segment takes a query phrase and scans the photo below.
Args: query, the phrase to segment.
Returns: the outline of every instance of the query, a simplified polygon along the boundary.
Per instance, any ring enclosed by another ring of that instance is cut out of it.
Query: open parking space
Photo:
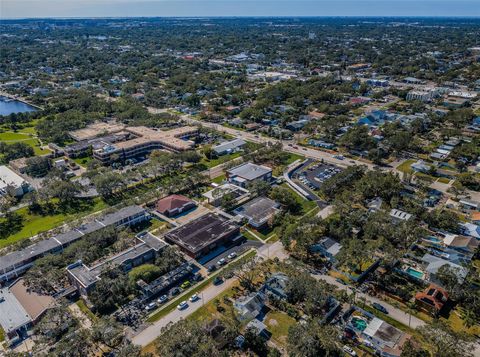
[[[295,173],[295,177],[300,183],[309,188],[313,190],[320,189],[323,182],[337,174],[342,170],[335,165],[320,163],[317,162],[303,168]]]
[[[229,260],[228,257],[231,253],[235,253],[238,255],[240,255],[251,248],[257,248],[263,245],[263,243],[259,241],[254,241],[245,239],[241,239],[237,244],[230,246],[226,246],[220,247],[216,250],[211,252],[209,255],[205,256],[198,260],[198,262],[205,267],[212,265],[217,265],[217,269],[219,267],[216,263],[222,259],[225,259],[228,264]]]

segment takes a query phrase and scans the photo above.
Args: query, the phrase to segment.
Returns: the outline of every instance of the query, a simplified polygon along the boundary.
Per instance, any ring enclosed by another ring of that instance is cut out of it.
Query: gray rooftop
[[[25,264],[29,261],[33,261],[43,255],[54,251],[79,239],[84,235],[97,231],[109,225],[116,225],[124,219],[133,215],[145,212],[143,208],[139,206],[129,206],[107,215],[94,221],[84,224],[67,232],[59,234],[48,239],[43,240],[33,244],[21,250],[13,252],[0,257],[0,275],[5,272],[11,270],[14,266],[19,267]]]
[[[234,213],[252,221],[251,223],[258,224],[260,225],[264,223],[274,214],[278,211],[279,204],[276,202],[266,197],[257,197],[234,210]]]
[[[260,178],[273,170],[263,165],[257,165],[253,163],[246,163],[227,171],[230,175],[234,176],[238,176],[247,180],[251,181]]]
[[[213,150],[218,153],[222,153],[227,151],[234,150],[241,147],[247,143],[244,140],[240,139],[236,139],[234,140],[222,143],[213,147]]]
[[[11,291],[6,287],[0,290],[0,324],[4,330],[4,331],[8,333],[30,322],[31,322],[31,318],[23,307]]]

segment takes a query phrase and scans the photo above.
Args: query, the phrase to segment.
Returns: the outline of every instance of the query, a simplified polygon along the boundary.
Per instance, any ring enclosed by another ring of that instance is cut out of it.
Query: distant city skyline
[[[364,0],[300,0],[296,1],[288,0],[196,0],[0,0],[0,18],[5,19],[57,17],[60,18],[121,17],[207,17],[236,16],[240,17],[253,16],[367,16],[373,17],[378,16],[463,17],[480,17],[480,0]]]

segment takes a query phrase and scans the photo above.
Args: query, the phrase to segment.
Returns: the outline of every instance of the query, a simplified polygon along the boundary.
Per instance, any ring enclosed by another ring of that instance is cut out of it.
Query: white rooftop
[[[0,190],[8,188],[6,187],[8,186],[12,186],[16,188],[21,187],[26,181],[20,176],[13,171],[5,165],[1,165],[3,166],[0,166]]]
[[[7,286],[0,290],[0,324],[4,330],[4,331],[8,333],[32,321],[27,312]]]

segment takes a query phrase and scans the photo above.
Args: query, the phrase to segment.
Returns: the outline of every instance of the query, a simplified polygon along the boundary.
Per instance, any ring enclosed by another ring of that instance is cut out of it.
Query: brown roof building
[[[436,316],[443,308],[445,304],[448,300],[448,293],[444,289],[432,284],[422,292],[418,292],[415,296],[415,301],[416,305],[426,312]]]
[[[185,196],[174,194],[163,198],[157,201],[156,206],[156,211],[168,217],[172,217],[178,215],[191,209],[197,206],[194,202]]]
[[[237,224],[221,215],[213,213],[208,213],[168,232],[164,237],[168,243],[175,244],[186,254],[194,258],[198,258],[205,255],[214,250],[224,245],[233,244],[236,240],[241,238],[240,232],[240,228]]]

